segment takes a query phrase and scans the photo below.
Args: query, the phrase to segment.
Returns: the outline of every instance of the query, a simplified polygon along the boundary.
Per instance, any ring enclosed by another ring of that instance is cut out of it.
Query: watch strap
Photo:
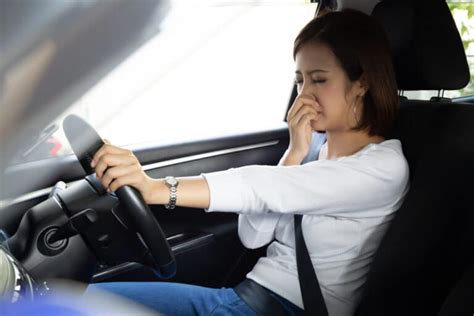
[[[177,200],[177,187],[179,183],[174,177],[166,177],[164,181],[167,186],[169,189],[169,203],[164,205],[166,209],[172,210],[175,209]]]

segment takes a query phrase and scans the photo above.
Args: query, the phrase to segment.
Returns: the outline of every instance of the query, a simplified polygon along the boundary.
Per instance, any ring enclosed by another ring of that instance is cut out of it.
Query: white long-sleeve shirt
[[[251,166],[204,174],[210,189],[210,205],[207,211],[234,212],[239,213],[238,232],[242,243],[248,248],[258,248],[271,242],[267,249],[267,255],[259,260],[247,277],[303,308],[296,264],[293,214],[303,214],[302,227],[304,237],[330,316],[352,315],[358,303],[373,256],[395,212],[401,205],[409,186],[409,169],[399,140],[392,139],[376,144],[369,144],[355,154],[331,160],[323,159],[296,166]]]

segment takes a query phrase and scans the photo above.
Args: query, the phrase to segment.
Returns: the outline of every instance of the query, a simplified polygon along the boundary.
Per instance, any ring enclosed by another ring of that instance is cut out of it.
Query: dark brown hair
[[[294,59],[300,49],[305,45],[311,43],[322,43],[328,45],[338,60],[350,81],[356,81],[363,76],[368,89],[363,100],[363,113],[358,125],[353,129],[358,130],[367,130],[370,135],[386,136],[390,130],[397,115],[399,106],[396,81],[387,38],[381,25],[374,18],[355,10],[347,9],[342,11],[330,12],[309,22],[300,32],[295,40],[293,54]]]

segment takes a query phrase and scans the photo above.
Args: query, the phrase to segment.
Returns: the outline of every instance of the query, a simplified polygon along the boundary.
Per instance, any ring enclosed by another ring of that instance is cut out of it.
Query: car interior
[[[450,99],[443,96],[443,91],[461,89],[470,82],[469,68],[461,37],[445,0],[384,0],[374,1],[368,12],[380,22],[386,31],[390,43],[400,97],[400,113],[390,137],[400,139],[410,168],[410,190],[376,252],[356,315],[472,315],[474,311],[474,222],[472,183],[474,172],[474,109],[472,105],[474,98]],[[170,211],[159,205],[141,205],[132,193],[105,194],[100,188],[90,170],[84,170],[95,140],[81,134],[68,137],[71,143],[86,139],[86,144],[79,144],[74,155],[10,166],[2,169],[2,199],[0,206],[0,229],[9,237],[3,244],[9,251],[9,257],[27,277],[31,290],[20,294],[30,298],[34,281],[61,278],[87,283],[123,281],[165,281],[188,283],[211,287],[232,287],[239,283],[260,257],[265,255],[266,247],[250,250],[241,245],[237,232],[237,214],[221,213],[207,213],[203,210],[180,208]],[[276,165],[289,145],[288,128],[280,128],[266,131],[160,146],[143,146],[134,151],[148,175],[155,178],[187,176],[250,165]],[[429,100],[409,99],[403,93],[412,90],[438,90],[440,95]],[[43,84],[47,87],[62,77],[56,73],[64,61],[58,61],[49,73],[54,80]],[[133,9],[136,14],[147,14],[149,19],[161,19],[163,14],[151,16],[149,8]],[[361,6],[357,1],[338,1],[338,8]],[[48,237],[60,230],[63,238],[52,242]],[[288,109],[296,96],[295,86],[293,92],[288,102]],[[45,93],[37,96],[46,104],[49,96]],[[166,2],[161,2],[158,12],[166,11]],[[134,38],[134,33],[123,34],[124,40]],[[151,227],[138,227],[145,221],[153,223]],[[165,267],[171,257],[173,261],[173,267]],[[37,132],[26,128],[20,134]],[[140,220],[134,213],[146,214]],[[144,212],[132,212],[145,207]],[[162,240],[156,245],[150,240]]]

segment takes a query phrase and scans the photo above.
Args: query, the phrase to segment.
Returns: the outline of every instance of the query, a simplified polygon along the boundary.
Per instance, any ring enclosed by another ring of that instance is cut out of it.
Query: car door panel
[[[177,274],[171,281],[213,286],[231,285],[239,281],[263,252],[263,250],[249,251],[242,246],[237,234],[237,214],[216,212],[210,213],[198,209],[178,208],[172,211],[167,210],[162,206],[154,205],[150,208],[159,221],[176,257],[178,268]],[[263,132],[246,134],[178,144],[132,148],[148,174],[156,179],[169,175],[178,176],[190,176],[253,164],[276,165],[289,144],[288,128],[279,128]],[[14,233],[24,212],[37,203],[47,198],[49,191],[56,181],[63,180],[69,183],[81,179],[84,175],[76,160],[69,156],[16,166],[11,168],[7,174],[7,179],[22,179],[26,184],[33,173],[38,180],[45,174],[44,180],[35,182],[35,187],[15,201],[9,206],[3,209],[3,220],[0,227],[10,234]],[[99,267],[93,281],[146,280],[160,280],[148,269],[136,263],[125,263],[114,267]],[[63,173],[51,172],[57,167],[55,163],[59,165]],[[4,204],[13,201],[3,200]]]
[[[178,271],[173,281],[190,283],[211,286],[231,285],[244,276],[248,269],[262,253],[262,249],[254,252],[248,251],[241,244],[237,234],[237,214],[221,213],[206,213],[202,210],[179,208],[172,211],[167,210],[162,206],[155,205],[151,208],[161,225],[175,254],[178,266]],[[253,164],[276,165],[288,145],[288,130],[278,130],[275,134],[262,134],[249,138],[230,138],[228,142],[219,140],[212,146],[208,143],[208,152],[177,158],[173,161],[166,161],[142,165],[153,178],[162,178],[168,175],[181,176],[199,175],[200,173],[216,171]],[[123,271],[112,270],[107,277],[107,272],[103,271],[96,276],[96,280],[160,280],[140,266],[123,265]],[[153,151],[147,150],[148,156]],[[180,148],[172,148],[178,152]],[[161,151],[155,151],[158,156]],[[175,155],[168,153],[172,158]]]

